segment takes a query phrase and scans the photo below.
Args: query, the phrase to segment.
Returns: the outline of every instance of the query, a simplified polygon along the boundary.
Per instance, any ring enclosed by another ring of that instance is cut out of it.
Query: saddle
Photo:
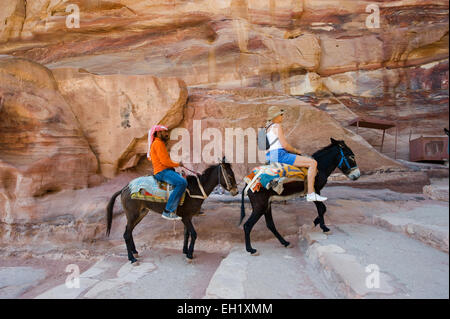
[[[305,196],[307,189],[307,176],[308,168],[300,168],[290,165],[282,163],[271,163],[273,164],[260,166],[253,169],[252,173],[245,177],[244,180],[247,184],[245,191],[246,193],[249,189],[253,192],[258,192],[262,187],[274,190],[279,195],[283,194],[285,184],[293,182],[305,182],[304,192],[297,194],[297,196]]]
[[[128,186],[131,194],[131,198],[153,202],[166,203],[174,188],[173,185],[163,182],[161,182],[154,178],[154,176],[145,176],[134,179],[130,182]],[[181,198],[179,206],[182,206],[184,203],[186,191]]]

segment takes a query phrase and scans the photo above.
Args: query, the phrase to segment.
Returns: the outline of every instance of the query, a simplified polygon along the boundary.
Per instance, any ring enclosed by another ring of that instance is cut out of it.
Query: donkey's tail
[[[120,195],[123,189],[114,194],[110,200],[107,206],[107,226],[106,235],[109,236],[110,234],[111,227],[112,225],[113,209],[116,198]]]
[[[243,190],[242,189],[241,206],[241,213],[239,225],[240,226],[245,217],[245,209],[244,200],[245,194],[245,190],[247,186],[247,184],[245,184]]]

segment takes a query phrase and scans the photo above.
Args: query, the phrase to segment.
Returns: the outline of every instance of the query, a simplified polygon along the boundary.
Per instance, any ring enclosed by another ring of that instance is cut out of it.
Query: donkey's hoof
[[[136,261],[131,261],[131,265],[134,266],[139,266],[140,264],[138,260],[134,260]]]
[[[138,253],[134,253],[133,256],[133,257],[137,259],[137,258],[141,258],[140,257]]]
[[[193,262],[193,257],[189,258],[190,257],[186,257],[185,259],[188,264],[192,264]]]
[[[320,219],[318,218],[316,218],[313,222],[315,228],[320,222]]]
[[[327,235],[331,235],[332,234],[332,230],[330,229],[326,229],[328,230],[323,230],[323,233]]]
[[[255,250],[252,252],[251,251],[251,256],[259,256],[260,255],[259,251]]]
[[[291,243],[287,242],[284,246],[286,247],[284,248],[293,248],[293,245]]]

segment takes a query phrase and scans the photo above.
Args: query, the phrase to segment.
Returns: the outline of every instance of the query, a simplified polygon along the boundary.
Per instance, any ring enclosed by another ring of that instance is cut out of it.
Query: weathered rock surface
[[[449,188],[448,179],[443,179],[445,180],[433,180],[431,184],[423,187],[423,193],[430,198],[436,200],[444,201],[448,202],[449,200]]]
[[[0,60],[0,178],[0,222],[10,224],[19,222],[26,223],[39,216],[35,208],[36,203],[45,195],[63,190],[69,190],[85,188],[94,183],[97,170],[97,160],[80,128],[79,124],[71,109],[57,89],[57,84],[49,70],[33,62],[20,59],[11,59],[7,58]]]
[[[71,107],[73,112],[80,123],[82,129],[100,164],[101,173],[108,178],[114,177],[121,168],[134,167],[137,154],[147,153],[146,145],[149,128],[157,124],[164,124],[170,129],[177,127],[183,119],[183,110],[187,100],[187,88],[183,81],[176,78],[161,79],[150,75],[115,75],[101,76],[89,73],[79,69],[54,69],[53,73],[58,84],[59,90]],[[140,148],[136,149],[137,141],[143,141]]]
[[[404,0],[392,2],[377,2],[380,12],[380,28],[368,28],[366,22],[369,17],[368,2],[360,0],[323,1],[319,0],[288,1],[256,0],[207,0],[191,2],[179,1],[148,1],[144,0],[100,1],[75,0],[68,3],[61,1],[32,1],[14,0],[8,4],[0,17],[1,26],[0,53],[17,55],[54,67],[81,67],[91,72],[104,74],[121,73],[180,77],[189,85],[220,85],[225,87],[269,84],[311,71],[323,77],[349,72],[420,65],[448,58],[448,3],[443,0]],[[78,6],[80,14],[80,27],[71,28],[70,9],[69,4]],[[377,74],[366,73],[371,78]]]

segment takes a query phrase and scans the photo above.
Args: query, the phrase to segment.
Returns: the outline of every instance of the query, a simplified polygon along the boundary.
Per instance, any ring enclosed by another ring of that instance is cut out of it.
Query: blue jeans
[[[165,182],[174,186],[174,189],[170,195],[165,209],[169,212],[175,212],[178,206],[183,194],[187,187],[187,183],[186,179],[172,169],[166,169],[153,176],[160,182]]]

